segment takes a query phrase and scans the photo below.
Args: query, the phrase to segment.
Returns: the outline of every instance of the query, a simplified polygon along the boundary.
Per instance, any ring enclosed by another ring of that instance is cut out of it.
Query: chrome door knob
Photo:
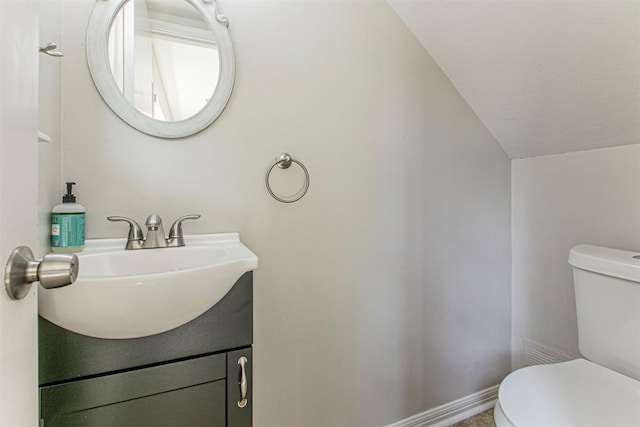
[[[74,283],[78,275],[79,267],[79,261],[77,255],[73,254],[53,253],[48,253],[39,261],[35,259],[31,250],[25,246],[20,246],[13,251],[8,260],[5,269],[5,287],[10,298],[18,300],[24,298],[30,290],[32,282],[39,281],[42,286],[47,289],[62,287]]]

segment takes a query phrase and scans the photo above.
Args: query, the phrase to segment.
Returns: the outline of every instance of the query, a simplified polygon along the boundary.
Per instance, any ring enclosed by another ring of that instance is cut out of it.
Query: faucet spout
[[[159,215],[155,214],[150,214],[145,223],[147,230],[147,234],[143,244],[143,249],[162,248],[167,247],[167,243],[165,237],[164,228],[163,230],[162,220]]]

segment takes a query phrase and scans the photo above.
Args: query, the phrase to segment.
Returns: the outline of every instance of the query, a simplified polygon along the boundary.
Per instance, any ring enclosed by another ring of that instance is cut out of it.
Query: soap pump
[[[55,206],[52,211],[51,218],[51,250],[54,252],[78,252],[82,251],[85,241],[85,216],[86,210],[84,206],[76,203],[76,198],[72,191],[76,182],[66,182],[66,193],[62,199],[63,203]]]

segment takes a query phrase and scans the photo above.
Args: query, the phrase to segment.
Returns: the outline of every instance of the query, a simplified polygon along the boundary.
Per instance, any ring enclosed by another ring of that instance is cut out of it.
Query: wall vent
[[[575,358],[562,351],[527,339],[524,339],[526,359],[526,366],[556,363],[562,362],[574,359]]]

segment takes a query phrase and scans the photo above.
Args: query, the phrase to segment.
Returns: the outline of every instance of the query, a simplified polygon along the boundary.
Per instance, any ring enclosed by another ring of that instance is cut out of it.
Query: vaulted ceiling
[[[621,145],[640,143],[640,0],[625,1],[621,0],[572,1],[562,0],[387,0],[396,12],[443,70],[464,98],[511,158],[519,158]]]

